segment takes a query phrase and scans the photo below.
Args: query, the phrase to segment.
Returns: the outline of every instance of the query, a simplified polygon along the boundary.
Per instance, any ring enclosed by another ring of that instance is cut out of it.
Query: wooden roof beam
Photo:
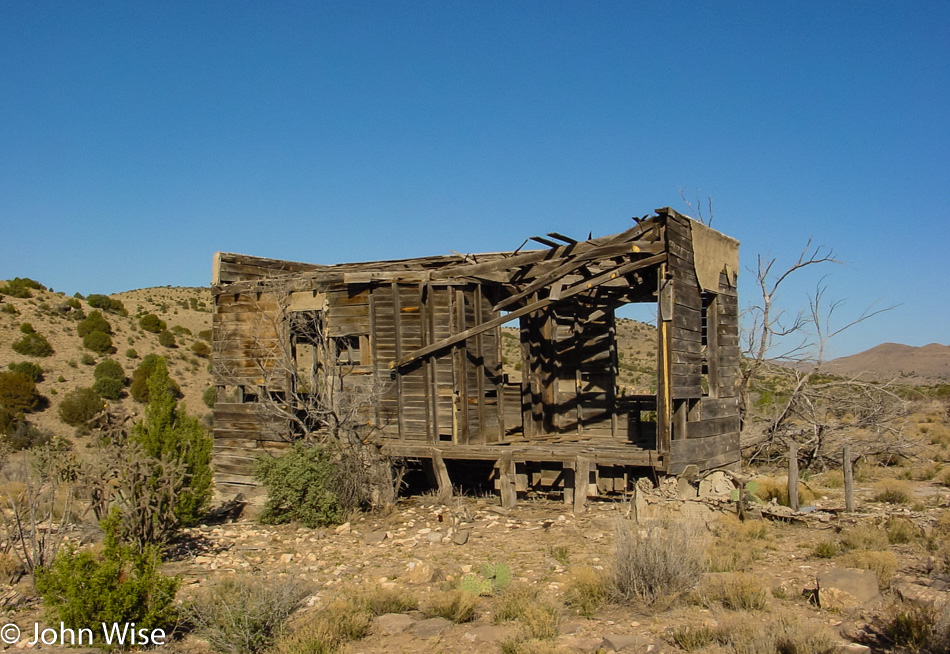
[[[666,261],[667,255],[663,253],[640,260],[620,265],[613,269],[563,290],[558,300],[547,298],[531,303],[509,313],[453,335],[438,342],[418,349],[392,362],[390,368],[396,370],[416,360],[451,346],[527,314],[535,312],[556,302],[595,288],[603,284],[635,271],[660,264]]]

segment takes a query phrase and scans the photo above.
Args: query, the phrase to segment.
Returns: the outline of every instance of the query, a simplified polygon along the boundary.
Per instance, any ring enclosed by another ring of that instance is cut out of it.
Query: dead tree
[[[376,376],[367,375],[357,391],[347,378],[356,373],[357,364],[346,340],[328,338],[320,310],[291,311],[290,291],[275,283],[267,298],[275,303],[277,308],[259,308],[259,315],[270,324],[266,333],[274,334],[276,338],[251,337],[249,349],[257,377],[258,394],[255,406],[262,429],[270,430],[271,440],[302,441],[330,447],[336,455],[343,485],[336,491],[345,506],[384,505],[394,502],[397,489],[390,461],[381,455],[372,438],[377,428],[368,417],[375,414],[385,386]],[[214,373],[219,383],[241,387],[248,374],[231,367],[227,361],[214,359]],[[222,333],[218,338],[225,341],[231,336]]]
[[[903,437],[900,419],[907,413],[905,403],[889,384],[860,378],[843,378],[826,374],[822,370],[829,341],[851,327],[894,307],[870,308],[839,326],[834,324],[843,302],[826,302],[827,287],[820,281],[806,307],[791,315],[780,309],[776,301],[786,282],[805,268],[838,262],[830,250],[813,246],[810,240],[795,262],[783,270],[776,270],[777,259],[759,256],[756,277],[759,294],[755,302],[749,307],[743,345],[744,363],[740,380],[740,401],[743,414],[742,444],[744,453],[753,462],[776,462],[786,455],[790,444],[796,443],[803,468],[832,466],[839,462],[843,445],[848,442],[857,457],[904,454],[910,445]]]

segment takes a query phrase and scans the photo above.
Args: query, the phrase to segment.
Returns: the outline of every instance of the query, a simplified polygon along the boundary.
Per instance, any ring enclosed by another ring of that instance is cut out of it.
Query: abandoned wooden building
[[[448,484],[445,461],[493,462],[496,486],[507,504],[526,489],[563,489],[566,501],[582,503],[588,495],[625,491],[649,468],[661,474],[678,474],[691,464],[702,470],[731,465],[739,460],[739,413],[736,389],[739,367],[737,294],[738,242],[666,207],[617,234],[580,241],[555,233],[532,238],[542,249],[331,265],[308,264],[217,252],[213,272],[213,347],[218,400],[214,408],[215,464],[219,490],[246,492],[253,489],[252,463],[264,451],[281,449],[310,426],[313,405],[335,420],[349,420],[387,455],[425,461],[442,484]],[[629,303],[653,303],[656,310],[657,366],[655,392],[628,394],[619,386],[615,310]],[[502,326],[508,323],[520,328],[520,378],[507,374],[501,358]]]

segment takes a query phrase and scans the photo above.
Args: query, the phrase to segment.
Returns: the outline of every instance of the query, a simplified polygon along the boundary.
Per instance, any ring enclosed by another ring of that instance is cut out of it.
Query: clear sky
[[[689,214],[680,194],[713,202],[714,227],[742,241],[742,266],[753,266],[758,252],[792,261],[810,237],[832,248],[845,264],[826,268],[830,296],[847,299],[842,320],[875,302],[902,306],[841,336],[831,353],[844,356],[890,340],[915,345],[950,342],[950,153],[950,2],[557,2],[356,2],[57,2],[0,0],[0,278],[31,276],[58,290],[107,293],[154,285],[206,285],[215,250],[321,263],[512,249],[527,236],[555,231],[578,237],[618,232],[638,216],[667,205]],[[818,276],[801,276],[782,298],[788,307],[804,303]],[[739,290],[747,301],[754,290],[746,271]]]

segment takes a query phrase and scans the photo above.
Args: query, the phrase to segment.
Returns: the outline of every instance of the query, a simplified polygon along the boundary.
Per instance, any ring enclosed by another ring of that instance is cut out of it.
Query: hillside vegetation
[[[110,413],[140,415],[144,405],[132,397],[144,381],[133,387],[134,372],[150,354],[164,357],[171,377],[180,389],[183,403],[191,413],[210,423],[211,412],[202,399],[211,384],[210,358],[211,301],[209,289],[160,287],[136,290],[105,296],[72,297],[46,289],[37,283],[24,288],[22,284],[10,282],[0,286],[0,373],[7,384],[23,383],[18,371],[33,379],[38,399],[23,411],[28,423],[53,436],[72,440],[78,428],[63,420],[65,401],[67,414],[80,389],[96,389],[89,399],[99,397],[108,404]],[[101,381],[99,377],[109,377],[119,382]]]

